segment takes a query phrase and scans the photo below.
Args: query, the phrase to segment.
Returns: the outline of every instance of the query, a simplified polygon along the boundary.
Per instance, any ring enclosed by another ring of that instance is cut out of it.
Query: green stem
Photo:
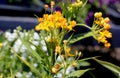
[[[89,33],[85,33],[78,35],[80,36],[74,37],[72,37],[74,38],[70,40],[69,43],[70,44],[72,44],[76,42],[86,38],[92,36],[92,32],[87,32]]]
[[[65,66],[64,73],[63,72],[63,77],[61,78],[65,78],[66,74],[67,66]]]
[[[91,30],[91,27],[85,24],[77,24],[75,25],[82,26],[83,26]]]

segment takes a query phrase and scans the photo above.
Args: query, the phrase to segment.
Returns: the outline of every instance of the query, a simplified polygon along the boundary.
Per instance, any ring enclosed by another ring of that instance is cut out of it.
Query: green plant
[[[102,61],[95,59],[98,57],[90,57],[82,59],[80,59],[81,55],[81,52],[76,50],[72,52],[70,45],[71,45],[76,42],[91,36],[95,39],[100,43],[103,43],[106,48],[108,48],[112,45],[107,41],[107,38],[111,38],[112,36],[111,32],[109,32],[110,26],[109,21],[111,20],[107,17],[103,19],[102,14],[101,12],[96,12],[94,15],[94,21],[92,27],[90,27],[85,24],[83,24],[74,20],[77,16],[79,10],[78,9],[85,7],[86,1],[84,2],[78,0],[72,3],[68,0],[65,2],[63,1],[59,4],[62,8],[62,12],[53,10],[55,5],[54,1],[52,1],[50,6],[51,8],[51,13],[49,14],[43,14],[43,17],[38,18],[39,23],[35,28],[36,31],[40,31],[41,32],[37,33],[33,30],[25,31],[27,30],[22,30],[22,28],[21,27],[17,27],[17,28],[14,32],[16,37],[11,40],[9,37],[7,41],[6,39],[5,42],[8,41],[7,43],[0,46],[1,55],[2,57],[2,53],[9,53],[11,54],[6,54],[5,59],[10,60],[12,65],[13,64],[15,65],[12,69],[12,67],[8,65],[9,62],[6,62],[7,64],[4,64],[3,58],[0,62],[6,66],[9,66],[7,72],[2,72],[1,76],[5,77],[8,76],[15,77],[18,70],[19,69],[23,69],[20,71],[24,74],[20,77],[25,77],[26,73],[30,71],[32,73],[32,77],[43,78],[47,78],[60,77],[64,78],[75,77],[80,77],[86,72],[90,70],[93,70],[93,68],[75,70],[74,68],[77,66],[81,66],[80,64],[84,61],[88,60],[89,59],[93,59],[95,60],[118,75],[120,71],[119,72],[120,67],[114,65],[110,63]],[[83,26],[89,29],[90,31],[85,33],[79,34],[74,34],[74,27],[75,27],[78,26],[80,27]],[[71,31],[73,31],[73,35],[72,33],[67,39],[64,38],[66,34],[70,32]],[[24,65],[26,65],[31,69],[26,70],[24,69]],[[17,66],[13,63],[20,60],[17,59],[19,59],[23,62],[18,62]],[[13,57],[14,55],[14,60],[13,60],[8,57],[12,54]],[[17,42],[18,40],[20,45],[15,45],[16,40]],[[23,53],[25,58],[22,57]],[[48,7],[49,6],[44,7],[47,9]],[[38,37],[34,37],[35,34]],[[18,47],[20,48],[16,49],[16,46]],[[10,69],[11,73],[8,73]],[[14,68],[16,66],[17,69]],[[67,71],[71,69],[69,72]],[[62,7],[67,7],[65,8]],[[22,47],[22,52],[21,50]]]

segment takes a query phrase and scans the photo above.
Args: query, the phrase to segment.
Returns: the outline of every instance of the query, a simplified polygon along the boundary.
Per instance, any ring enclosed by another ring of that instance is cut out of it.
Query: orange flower
[[[43,21],[43,18],[38,18],[38,21],[41,22]]]
[[[4,46],[2,45],[4,44],[0,43],[0,48]]]
[[[61,52],[61,47],[60,46],[56,46],[55,51],[56,54]]]
[[[98,42],[102,42],[106,48],[109,48],[111,46],[109,42],[108,44],[107,38],[112,38],[112,35],[108,30],[111,28],[109,23],[110,21],[110,19],[108,17],[104,18],[102,17],[102,13],[101,12],[97,12],[94,14],[95,18],[94,23],[92,27],[92,30],[94,34],[94,36],[93,34],[94,38],[98,40]]]
[[[66,45],[68,41],[67,40],[63,40],[63,43]]]
[[[110,20],[107,16],[104,20],[106,23],[110,22]]]
[[[48,9],[48,5],[46,4],[44,5],[45,9]]]
[[[111,24],[104,23],[104,27],[103,28],[107,30],[111,28],[110,25]]]
[[[41,28],[37,25],[35,28],[36,31],[39,31],[40,29]]]
[[[69,53],[71,50],[71,48],[66,48],[66,52]]]
[[[52,73],[55,73],[53,74],[57,73],[58,69],[59,71],[60,65],[61,64],[57,64],[53,67],[52,68]]]
[[[76,25],[76,21],[70,21],[70,26],[73,27]]]
[[[98,18],[102,16],[102,13],[101,12],[97,12],[93,15],[97,18]]]
[[[55,4],[55,2],[53,1],[51,1],[51,7],[52,9]]]
[[[103,45],[107,48],[108,48],[112,45],[110,43],[106,43]]]
[[[38,18],[39,23],[40,22],[35,29],[37,30],[41,30],[52,31],[57,28],[60,28],[68,30],[72,30],[75,25],[76,25],[76,21],[70,21],[70,23],[67,22],[66,18],[64,18],[62,14],[60,13],[62,12],[57,11],[52,14],[48,15],[49,14],[45,14],[44,13],[43,18]]]
[[[72,57],[76,55],[69,53],[67,55],[68,57]]]
[[[76,67],[77,65],[77,63],[75,62],[73,62],[72,66]]]
[[[53,74],[57,73],[58,69],[57,70],[54,66],[52,69],[52,73],[55,73]]]
[[[61,68],[60,67],[60,64],[56,64],[54,67],[57,69]]]

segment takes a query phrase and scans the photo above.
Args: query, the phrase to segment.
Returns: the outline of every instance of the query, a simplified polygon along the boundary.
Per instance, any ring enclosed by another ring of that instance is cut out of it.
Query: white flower
[[[22,43],[20,39],[18,39],[15,43],[15,45],[20,46]]]
[[[62,56],[58,56],[57,61],[58,62],[62,62],[63,59],[64,61],[64,57]]]
[[[33,66],[36,67],[39,65],[36,63],[34,63]]]
[[[47,47],[46,46],[42,46],[42,50],[46,52],[47,52]]]
[[[32,77],[32,72],[28,72],[26,76],[26,78],[32,78],[31,75]]]
[[[60,73],[59,73],[55,76],[53,77],[57,78],[62,78],[62,74]]]
[[[17,36],[17,34],[15,33],[6,32],[5,34],[5,38],[6,37],[8,41],[13,41]]]
[[[39,42],[37,41],[33,41],[31,42],[35,45],[39,45]]]
[[[25,37],[24,36],[23,32],[19,32],[21,38]]]
[[[74,68],[73,66],[69,66],[66,71],[66,74],[68,74],[76,70]]]
[[[32,57],[30,56],[27,57],[30,59],[32,59]]]
[[[14,43],[13,48],[15,52],[19,52],[20,46],[21,48],[22,43],[19,38],[17,41],[16,39],[15,45]]]
[[[34,50],[36,50],[36,47],[32,45],[30,47]]]
[[[46,46],[46,44],[44,40],[40,40],[42,41],[40,43],[45,46]]]
[[[7,38],[12,34],[10,32],[5,32],[5,37]]]
[[[20,52],[23,53],[28,49],[23,45],[22,45],[20,49]]]
[[[40,38],[38,33],[35,32],[33,36],[33,37],[35,40],[39,40],[39,38]]]
[[[22,74],[19,72],[17,72],[16,77],[18,78],[22,78]]]
[[[26,60],[26,57],[24,56],[22,56],[20,57],[24,60]]]

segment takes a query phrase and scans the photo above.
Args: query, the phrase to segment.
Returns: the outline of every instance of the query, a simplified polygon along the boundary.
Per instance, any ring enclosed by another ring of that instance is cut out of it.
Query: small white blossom
[[[16,77],[18,78],[22,78],[22,74],[19,72],[17,72]]]
[[[34,63],[33,66],[36,67],[39,65],[36,63]]]
[[[62,56],[58,56],[57,61],[58,62],[62,62],[63,59],[64,61],[64,57]]]
[[[15,45],[14,43],[13,48],[15,52],[19,52],[20,48],[22,44],[22,43],[19,38],[17,41],[16,39]]]
[[[26,78],[32,78],[31,75],[32,77],[32,72],[28,72],[26,76]]]
[[[41,44],[46,46],[46,44],[44,40],[41,40],[40,44],[41,42]]]
[[[23,44],[20,49],[20,52],[24,53],[27,49]]]
[[[39,40],[39,38],[40,38],[38,33],[35,32],[33,36],[33,37],[35,40]]]
[[[73,66],[69,66],[66,71],[66,74],[68,74],[76,70],[74,68]]]
[[[15,45],[14,44],[13,49],[15,52],[19,52],[19,48],[21,47]]]
[[[55,76],[53,77],[57,78],[62,78],[62,74],[60,73],[59,73]]]
[[[36,47],[32,45],[30,47],[34,50],[36,50]]]
[[[47,47],[46,46],[42,46],[42,50],[46,52],[47,52]]]
[[[37,41],[33,41],[31,42],[35,45],[39,45],[39,42]]]
[[[30,56],[27,57],[30,59],[32,59],[32,57]]]
[[[17,34],[15,33],[6,32],[5,35],[5,36],[7,39],[7,40],[11,42],[12,41],[17,37]]]
[[[22,56],[20,57],[24,60],[26,60],[26,57],[24,56]]]

